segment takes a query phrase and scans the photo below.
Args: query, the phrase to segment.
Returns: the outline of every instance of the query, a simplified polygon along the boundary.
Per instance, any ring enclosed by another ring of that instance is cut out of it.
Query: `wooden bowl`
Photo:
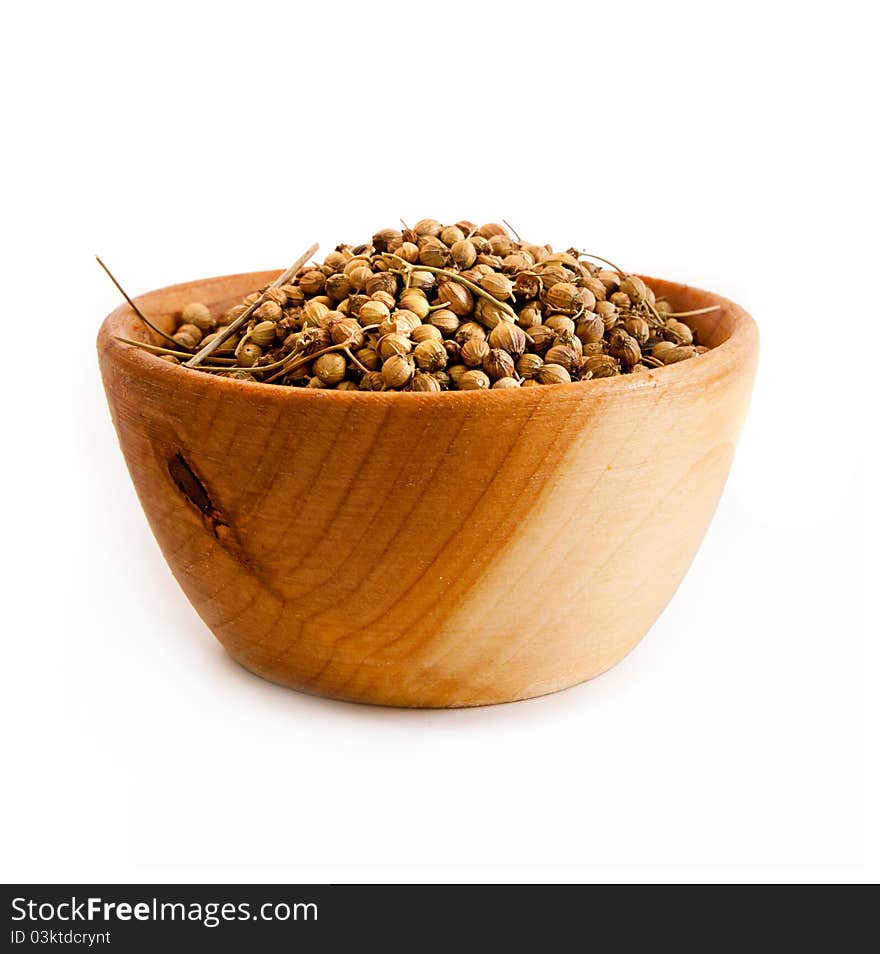
[[[752,389],[758,354],[758,330],[749,315],[733,302],[699,289],[648,279],[679,311],[720,304],[719,310],[689,320],[713,351],[651,373],[531,389],[440,393],[366,393],[293,389],[221,378],[175,366],[114,339],[120,336],[157,342],[125,305],[106,318],[97,341],[102,376],[120,445],[151,528],[181,588],[222,645],[244,667],[274,682],[315,694],[375,704],[418,707],[474,706],[537,697],[592,678],[617,663],[639,642],[672,596],[696,553],[724,486]],[[154,291],[137,299],[144,312],[167,331],[182,306],[195,300],[223,310],[277,275],[275,271],[217,277]]]

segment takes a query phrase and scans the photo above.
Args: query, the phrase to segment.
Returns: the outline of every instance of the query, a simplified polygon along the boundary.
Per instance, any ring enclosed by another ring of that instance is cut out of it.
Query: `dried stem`
[[[721,305],[712,305],[704,308],[681,312],[671,313],[667,313],[666,317],[671,317],[675,318],[695,316],[708,313],[713,311],[720,310]]]
[[[177,348],[181,347],[172,336],[168,334],[151,322],[129,296],[99,256],[96,255],[96,260],[123,296],[129,305],[144,324],[156,333],[171,343]]]
[[[264,383],[271,383],[281,377],[285,376],[298,368],[298,366],[304,365],[325,354],[341,350],[345,350],[346,344],[341,345],[333,345],[315,352],[307,354],[291,355],[280,364],[285,365],[275,374],[271,378],[264,379]]]
[[[642,301],[658,324],[665,324],[664,318],[660,314],[654,305],[646,298]]]
[[[517,231],[507,220],[503,218],[502,221],[510,230],[516,238],[518,242],[523,243],[521,237]]]
[[[251,315],[265,300],[266,292],[279,287],[289,282],[296,274],[299,269],[315,254],[319,246],[315,243],[263,291],[255,302],[245,310],[243,314],[217,334],[213,340],[199,351],[186,363],[186,367],[196,367],[209,356],[226,340],[234,334],[244,325]]]
[[[620,276],[625,277],[627,273],[625,272],[615,264],[603,257],[595,254],[581,251],[578,255],[588,258],[593,258],[613,268]]]
[[[430,272],[434,274],[441,275],[462,284],[475,294],[489,301],[510,316],[515,322],[518,316],[511,306],[498,300],[479,286],[457,273],[443,269],[420,264],[415,265],[392,253],[381,253],[383,257],[393,259],[400,263],[407,275],[414,270]]]
[[[342,350],[347,356],[361,371],[365,373],[369,373],[369,369],[364,366],[355,356],[351,351],[349,347],[343,347]]]
[[[234,364],[230,366],[216,366],[206,365],[200,366],[199,370],[206,371],[221,371],[225,372],[234,371],[244,371],[256,374],[274,370],[281,367],[290,358],[288,356],[281,360],[273,362],[267,365],[259,365],[245,366]]]
[[[134,340],[118,336],[114,336],[116,340],[126,344],[134,346],[152,353],[172,355],[179,358],[188,358],[192,356],[191,352],[171,349]],[[213,357],[212,360],[224,365],[230,362],[234,362],[234,358]]]

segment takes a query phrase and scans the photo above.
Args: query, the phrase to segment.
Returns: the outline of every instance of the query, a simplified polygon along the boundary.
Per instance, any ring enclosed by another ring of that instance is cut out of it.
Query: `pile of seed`
[[[368,391],[404,390],[419,391],[470,390],[540,386],[641,372],[695,357],[707,349],[696,342],[692,329],[637,276],[621,272],[596,256],[520,241],[500,224],[475,225],[465,220],[449,226],[427,218],[408,228],[379,230],[365,246],[340,245],[319,264],[305,264],[287,284],[258,291],[222,315],[215,315],[201,302],[184,307],[170,348],[152,347],[168,361],[184,363],[250,310],[247,322],[198,365],[198,371],[295,387]]]

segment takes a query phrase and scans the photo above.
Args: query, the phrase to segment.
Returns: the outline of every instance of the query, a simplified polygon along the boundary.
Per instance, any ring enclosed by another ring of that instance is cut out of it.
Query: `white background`
[[[26,3],[6,12],[0,52],[3,89],[3,497],[3,877],[16,881],[700,880],[865,880],[876,878],[876,633],[866,626],[866,452],[877,439],[878,318],[875,59],[868,3],[316,4],[293,15],[290,4]],[[133,293],[209,274],[284,266],[311,242],[361,241],[398,218],[509,220],[530,239],[591,247],[635,270],[714,289],[746,305],[762,329],[762,360],[752,406],[730,481],[704,546],[674,601],[640,647],[607,676],[558,695],[508,706],[457,712],[392,711],[323,701],[267,685],[229,661],[178,590],[148,530],[123,465],[101,390],[93,343],[100,321],[120,300],[90,256],[98,251]]]

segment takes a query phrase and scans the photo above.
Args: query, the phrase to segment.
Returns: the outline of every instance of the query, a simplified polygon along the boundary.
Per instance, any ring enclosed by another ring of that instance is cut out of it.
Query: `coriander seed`
[[[167,334],[139,314],[156,335],[167,337],[171,348],[142,344],[168,364],[179,363],[181,355],[194,370],[230,378],[297,388],[361,391],[412,390],[422,392],[524,388],[660,370],[666,365],[695,359],[709,350],[686,319],[717,308],[676,311],[676,303],[659,297],[644,279],[592,261],[596,256],[525,242],[501,224],[446,223],[423,218],[412,227],[379,229],[366,244],[340,244],[321,261],[309,261],[315,246],[276,281],[250,293],[216,320],[209,302],[191,302],[182,309]]]
[[[184,307],[181,313],[181,323],[193,325],[203,332],[214,329],[214,321],[210,311],[203,303],[192,303]]]
[[[514,360],[508,352],[498,348],[491,348],[483,359],[482,366],[483,370],[493,382],[503,378],[512,378],[515,372],[515,367]]]
[[[541,384],[546,385],[564,383],[571,383],[571,377],[569,371],[564,367],[558,364],[549,363],[543,365],[538,371],[534,378]]]
[[[319,378],[325,385],[334,385],[339,383],[344,379],[346,371],[346,359],[338,353],[327,353],[317,358],[312,366],[313,374]]]
[[[481,366],[484,360],[490,352],[490,347],[488,343],[485,339],[474,337],[467,341],[461,348],[461,361],[469,367],[474,368]]]
[[[418,368],[423,371],[432,372],[444,369],[447,363],[447,353],[442,341],[430,339],[421,342],[414,347],[413,357]]]
[[[479,390],[488,389],[490,385],[489,377],[481,370],[468,370],[462,374],[458,381],[459,390]]]
[[[388,387],[397,389],[406,385],[414,375],[414,367],[409,357],[401,354],[393,354],[384,362],[381,372],[383,380]]]

